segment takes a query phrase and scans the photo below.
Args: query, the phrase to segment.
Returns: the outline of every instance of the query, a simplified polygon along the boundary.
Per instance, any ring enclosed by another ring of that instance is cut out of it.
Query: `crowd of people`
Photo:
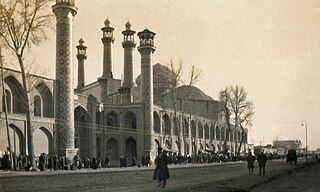
[[[78,153],[72,158],[68,158],[64,156],[60,156],[54,153],[46,154],[42,153],[37,157],[35,157],[36,166],[35,170],[43,171],[48,170],[72,170],[86,168],[90,168],[95,169],[104,167],[106,168],[110,168],[111,159],[107,154],[104,159],[100,158],[87,158],[81,159]],[[30,171],[32,168],[32,164],[29,159],[28,156],[21,152],[17,155],[13,152],[11,155],[9,152],[5,152],[2,157],[0,155],[0,169],[6,171],[10,170],[19,171]]]
[[[6,151],[1,158],[1,155],[0,158],[0,169],[4,171],[15,170],[29,170],[31,167],[31,163],[28,159],[28,156],[26,155],[22,152],[19,153],[19,155],[17,155],[13,152],[11,155],[10,153]]]
[[[40,171],[49,170],[72,170],[86,168],[98,169],[99,168],[109,168],[112,166],[129,167],[133,166],[142,167],[147,167],[151,165],[151,160],[150,156],[145,156],[141,157],[140,161],[134,156],[129,158],[125,156],[121,156],[119,160],[119,164],[115,163],[111,164],[111,157],[107,154],[103,157],[80,158],[79,154],[77,154],[72,158],[68,158],[52,153],[47,154],[42,152],[39,156],[35,157],[36,169]],[[233,157],[229,157],[228,155],[203,153],[200,153],[196,155],[190,155],[180,156],[176,154],[178,153],[169,152],[167,156],[169,164],[176,164],[199,163],[207,163],[222,162],[226,162],[234,160]],[[5,152],[2,157],[0,155],[0,168],[3,170],[30,171],[32,167],[32,164],[29,160],[28,156],[21,151],[19,154]]]
[[[36,164],[36,170],[42,171],[49,170],[71,170],[87,168],[95,169],[104,168],[108,168],[117,166],[121,168],[124,167],[146,167],[150,166],[152,161],[149,156],[144,156],[138,160],[135,156],[131,157],[121,156],[119,160],[113,159],[107,154],[103,157],[90,157],[80,158],[79,154],[77,154],[72,158],[67,158],[63,156],[60,156],[54,153],[44,154],[46,153],[42,153],[37,157],[35,158]],[[168,164],[188,164],[211,163],[218,163],[236,161],[236,159],[234,155],[219,153],[199,153],[195,155],[190,155],[180,156],[173,152],[167,152]],[[30,171],[32,167],[32,165],[27,155],[22,152],[21,151],[18,155],[14,153],[5,152],[2,157],[0,155],[0,166],[1,170]],[[249,157],[251,152],[246,156],[241,156],[237,158],[237,160],[248,161],[248,155]],[[273,160],[272,156],[264,154],[267,160]],[[262,174],[264,172],[262,167]],[[115,163],[118,161],[120,163]],[[255,158],[253,162],[256,160]]]

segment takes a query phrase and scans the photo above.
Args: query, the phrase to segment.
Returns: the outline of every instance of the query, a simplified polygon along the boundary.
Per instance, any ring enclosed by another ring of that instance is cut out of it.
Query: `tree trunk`
[[[12,151],[10,138],[9,131],[8,115],[7,106],[7,99],[5,91],[4,78],[3,65],[2,61],[2,57],[1,48],[0,49],[0,59],[1,75],[2,88],[4,100],[4,108],[6,127],[7,135],[8,147],[10,152],[11,164],[12,169],[14,169]],[[15,132],[14,133],[15,135]],[[16,151],[15,152],[16,154]]]
[[[180,156],[181,154],[181,145],[180,130],[180,126],[178,126],[177,113],[177,103],[176,98],[175,89],[173,89],[173,94],[174,110],[174,125],[175,129],[178,129],[177,133],[178,132],[177,138],[178,137],[177,145],[178,147],[178,152]],[[175,134],[174,132],[173,134]]]
[[[240,154],[240,153],[243,141],[244,141],[244,130],[242,126],[241,127],[241,134],[242,134],[238,149],[237,150],[237,155],[239,158]]]
[[[28,158],[31,163],[32,169],[35,169],[36,167],[34,155],[33,135],[33,134],[31,118],[31,106],[30,102],[29,97],[27,82],[25,69],[21,55],[17,54],[21,71],[23,87],[23,99],[25,99],[23,103],[24,103],[25,108],[26,112],[26,122],[27,128],[28,152]]]

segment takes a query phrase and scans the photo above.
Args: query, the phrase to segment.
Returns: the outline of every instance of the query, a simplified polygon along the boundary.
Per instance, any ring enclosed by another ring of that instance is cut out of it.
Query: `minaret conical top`
[[[105,27],[110,27],[110,22],[108,18],[104,21]]]
[[[126,24],[125,23],[126,30],[131,30],[131,24],[128,20]]]

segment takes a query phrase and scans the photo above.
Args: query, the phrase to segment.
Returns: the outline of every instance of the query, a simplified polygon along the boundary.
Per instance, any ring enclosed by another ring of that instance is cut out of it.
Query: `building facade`
[[[72,157],[77,151],[82,158],[87,157],[104,157],[107,153],[113,161],[118,161],[121,155],[130,158],[135,157],[139,160],[144,156],[150,156],[151,160],[155,159],[157,148],[160,146],[173,153],[179,152],[183,155],[192,155],[211,152],[217,153],[222,152],[234,153],[236,148],[243,136],[242,152],[246,152],[247,146],[247,129],[243,135],[240,129],[228,131],[221,115],[218,110],[219,102],[214,100],[196,87],[180,86],[175,89],[176,97],[175,101],[166,87],[166,75],[171,73],[168,68],[160,64],[153,65],[152,55],[156,53],[155,40],[156,34],[148,29],[138,32],[138,44],[135,40],[136,32],[132,30],[129,20],[125,25],[123,35],[124,63],[123,80],[113,78],[113,46],[114,40],[113,33],[114,29],[107,18],[102,28],[103,60],[103,70],[101,76],[94,82],[86,85],[85,78],[85,62],[87,58],[85,42],[81,38],[77,47],[78,80],[75,85],[73,81],[72,56],[72,20],[78,11],[73,0],[57,0],[53,8],[57,20],[56,63],[56,80],[30,74],[33,83],[30,95],[32,106],[32,119],[36,155],[42,152],[59,154]],[[0,114],[0,151],[4,152],[8,146],[6,132],[4,116],[5,103],[9,119],[9,133],[11,141],[14,145],[14,151],[27,151],[26,123],[21,95],[21,76],[19,71],[5,68],[4,83],[5,95],[1,91]],[[135,80],[133,74],[134,60],[133,56],[136,46],[141,56],[140,61],[141,73]],[[176,111],[174,107],[174,101],[176,105]]]

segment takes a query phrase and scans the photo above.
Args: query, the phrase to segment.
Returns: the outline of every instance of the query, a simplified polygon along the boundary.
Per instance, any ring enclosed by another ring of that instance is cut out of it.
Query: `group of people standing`
[[[6,151],[1,158],[1,155],[0,158],[0,166],[1,170],[7,171],[10,170],[19,170],[23,171],[28,170],[31,168],[31,163],[28,159],[28,156],[26,155],[21,151],[17,156],[15,152],[13,152],[11,153]]]
[[[262,152],[258,155],[257,160],[259,164],[259,175],[263,175],[264,177],[265,173],[265,168],[267,160],[267,156]],[[253,156],[251,151],[249,151],[249,153],[246,159],[247,163],[248,171],[249,171],[249,175],[253,175],[254,165],[255,160],[256,160],[255,156]]]

